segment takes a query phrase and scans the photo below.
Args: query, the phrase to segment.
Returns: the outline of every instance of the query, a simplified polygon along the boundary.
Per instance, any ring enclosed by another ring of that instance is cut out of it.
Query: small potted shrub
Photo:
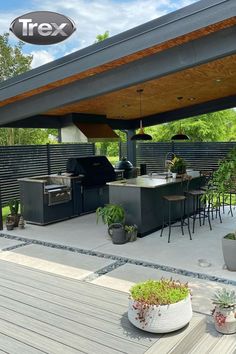
[[[213,317],[216,330],[221,333],[225,334],[229,334],[236,333],[236,295],[235,291],[223,288],[223,289],[217,291],[214,296],[213,300],[213,304],[215,304],[215,306],[212,312]]]
[[[186,173],[186,163],[184,159],[179,156],[176,156],[171,160],[170,165],[170,170],[174,176],[173,177],[174,179],[177,175],[177,174],[181,175]]]
[[[17,227],[19,222],[20,217],[19,210],[19,200],[15,199],[11,199],[8,204],[10,211],[9,218],[10,216],[13,220],[14,218],[14,226]]]
[[[97,208],[96,212],[97,218],[97,223],[101,217],[104,224],[108,225],[108,233],[111,237],[114,244],[122,244],[128,241],[127,240],[125,229],[124,227],[125,215],[125,211],[123,207],[119,205],[113,204],[108,204],[103,207],[101,207]]]
[[[9,232],[10,231],[14,229],[15,219],[15,218],[10,215],[9,214],[6,218],[6,228]]]
[[[135,241],[136,240],[137,240],[138,229],[137,225],[133,224],[135,225],[125,225],[125,230],[127,235],[127,239],[131,242]]]
[[[222,240],[222,249],[225,263],[227,268],[232,271],[236,271],[236,232],[234,233],[230,233],[224,236]]]
[[[190,291],[187,284],[183,284],[178,281],[175,281],[171,279],[162,279],[158,281],[150,280],[134,285],[130,290],[130,297],[129,302],[128,317],[131,323],[138,328],[153,333],[168,333],[179,329],[188,324],[192,317],[192,309]]]

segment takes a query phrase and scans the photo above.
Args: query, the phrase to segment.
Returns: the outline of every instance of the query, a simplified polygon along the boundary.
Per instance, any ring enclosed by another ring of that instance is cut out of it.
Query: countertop
[[[157,188],[161,186],[169,185],[175,183],[181,183],[182,179],[180,178],[162,178],[158,177],[158,175],[153,176],[143,175],[145,176],[140,176],[136,178],[120,180],[121,181],[108,182],[107,184],[110,186],[130,187],[145,188]],[[198,175],[194,176],[192,178],[196,178],[200,176]]]

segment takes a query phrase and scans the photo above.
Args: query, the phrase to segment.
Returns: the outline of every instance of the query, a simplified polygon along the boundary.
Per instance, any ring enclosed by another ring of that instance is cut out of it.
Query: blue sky
[[[59,12],[72,18],[77,26],[77,30],[70,38],[63,42],[55,45],[47,46],[40,46],[25,44],[23,51],[34,55],[32,66],[36,67],[94,43],[97,34],[103,33],[108,30],[111,36],[151,20],[195,2],[197,0],[101,0],[58,0],[54,1],[50,0],[10,0],[6,1],[2,0],[0,3],[0,35],[4,32],[8,32],[10,23],[17,17],[31,11],[43,10]],[[10,37],[13,44],[16,40],[12,33]]]

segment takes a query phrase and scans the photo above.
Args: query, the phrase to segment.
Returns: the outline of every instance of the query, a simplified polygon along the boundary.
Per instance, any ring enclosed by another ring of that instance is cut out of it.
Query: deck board
[[[0,349],[11,353],[20,352],[24,353],[24,349],[16,349],[29,347],[33,354],[38,352],[57,353],[61,352],[70,353],[116,354],[120,353],[139,354],[145,353],[151,345],[155,343],[161,336],[149,334],[134,328],[127,319],[127,309],[128,299],[127,294],[84,282],[72,280],[35,270],[7,262],[0,262],[0,334],[5,337],[4,344]],[[9,343],[6,342],[9,337]]]

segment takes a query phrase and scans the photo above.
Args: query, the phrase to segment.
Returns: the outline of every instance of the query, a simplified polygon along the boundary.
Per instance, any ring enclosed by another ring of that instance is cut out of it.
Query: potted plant
[[[113,204],[108,204],[103,207],[101,207],[97,208],[96,212],[97,218],[97,223],[101,217],[103,223],[108,225],[108,233],[111,237],[114,244],[122,244],[126,242],[127,242],[127,238],[124,226],[125,216],[125,211],[123,207],[119,205]]]
[[[215,306],[212,312],[213,317],[216,330],[221,333],[225,334],[229,334],[236,333],[236,295],[235,291],[223,288],[219,290],[215,293],[214,298],[212,299]]]
[[[192,309],[190,293],[190,289],[188,288],[188,284],[183,284],[178,281],[170,279],[162,279],[158,281],[150,280],[134,285],[130,290],[130,295],[128,313],[128,317],[131,323],[140,329],[154,333],[168,333],[179,329],[188,324],[192,317]]]
[[[19,210],[19,200],[15,199],[11,199],[8,204],[10,211],[9,217],[10,216],[13,220],[14,218],[14,226],[17,227],[19,222],[20,217]]]
[[[125,230],[127,235],[127,239],[132,242],[136,240],[137,240],[138,229],[137,225],[133,224],[135,225],[125,225]]]
[[[222,240],[222,248],[224,260],[228,270],[232,271],[236,271],[236,232],[234,233],[230,233],[224,236]]]
[[[13,216],[9,215],[6,217],[6,228],[9,232],[10,231],[14,229],[15,219]]]
[[[174,174],[173,178],[174,178],[178,175],[186,173],[186,165],[187,167],[185,160],[179,156],[175,156],[173,159],[170,163],[170,171]]]

